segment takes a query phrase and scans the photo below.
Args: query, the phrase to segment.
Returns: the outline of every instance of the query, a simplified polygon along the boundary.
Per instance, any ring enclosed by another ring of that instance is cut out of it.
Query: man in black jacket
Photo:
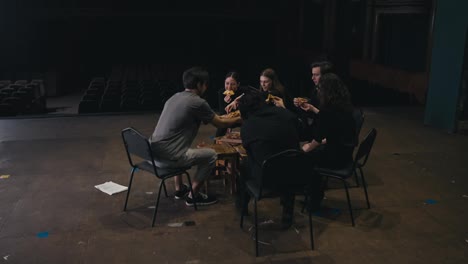
[[[240,99],[239,106],[243,120],[243,124],[241,128],[241,133],[242,143],[247,152],[247,160],[241,166],[240,192],[243,198],[239,205],[245,210],[249,200],[244,188],[243,183],[247,180],[255,179],[259,183],[261,175],[263,162],[272,155],[288,149],[295,149],[300,150],[298,127],[299,126],[297,116],[293,113],[286,109],[266,104],[264,99],[260,93],[252,92],[246,94]],[[285,228],[289,227],[292,223],[294,206],[294,192],[291,191],[279,184],[287,182],[284,178],[280,179],[269,178],[262,184],[271,188],[279,187],[282,193],[281,200],[283,207],[282,223]]]

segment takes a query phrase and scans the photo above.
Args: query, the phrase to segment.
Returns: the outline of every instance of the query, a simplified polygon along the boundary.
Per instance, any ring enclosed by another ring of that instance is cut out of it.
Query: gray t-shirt
[[[201,121],[205,124],[211,122],[215,114],[207,102],[207,101],[196,94],[187,91],[183,91],[173,95],[165,104],[164,108],[154,131],[150,139],[152,149],[156,159],[177,160],[185,154],[190,147],[198,132]]]

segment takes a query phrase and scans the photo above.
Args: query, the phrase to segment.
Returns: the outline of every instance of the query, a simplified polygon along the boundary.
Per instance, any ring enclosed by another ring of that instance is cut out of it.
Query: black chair
[[[321,177],[317,174],[315,178],[310,173],[313,169],[305,153],[299,150],[289,149],[273,155],[263,162],[262,167],[262,174],[259,178],[260,182],[254,179],[246,180],[245,185],[246,189],[250,196],[254,198],[254,216],[255,238],[255,248],[256,256],[258,256],[258,230],[257,203],[264,198],[273,198],[281,196],[282,191],[286,188],[291,191],[297,194],[301,194],[307,196],[307,191],[319,191]],[[314,250],[313,229],[311,214],[311,210],[309,210],[309,225],[310,231],[311,249]],[[240,226],[242,229],[244,215],[246,210],[242,209]],[[271,182],[267,185],[263,183],[272,179],[278,179],[278,181]],[[265,186],[275,186],[277,187],[273,189]],[[314,183],[314,180],[319,182]]]
[[[121,133],[130,165],[132,167],[128,190],[123,211],[126,211],[129,196],[131,189],[134,174],[137,169],[143,170],[151,173],[161,180],[159,187],[158,195],[152,221],[152,227],[154,227],[157,212],[162,188],[163,186],[166,197],[168,197],[165,182],[166,180],[175,176],[185,174],[189,184],[190,192],[194,198],[190,177],[187,171],[191,167],[186,167],[166,169],[159,168],[155,165],[153,153],[148,139],[132,127],[122,129]],[[143,160],[138,163],[135,163],[132,157],[136,156]],[[197,210],[196,204],[194,202],[194,209]]]
[[[358,108],[356,108],[353,112],[353,117],[355,121],[356,127],[356,138],[354,143],[356,147],[359,143],[359,138],[360,132],[362,128],[364,121],[365,117],[363,112],[362,109]]]
[[[359,144],[360,133],[364,122],[365,117],[363,112],[362,109],[358,108],[355,108],[353,112],[353,117],[355,121],[356,135],[355,140],[353,143],[354,147],[357,147]],[[356,187],[359,187],[360,185],[359,178],[358,180],[358,176],[355,172],[355,177]]]
[[[370,204],[367,190],[367,186],[362,168],[364,167],[367,161],[369,156],[377,134],[376,128],[373,128],[366,136],[359,146],[353,162],[343,169],[333,169],[317,168],[316,170],[319,174],[328,178],[331,178],[339,180],[342,182],[345,189],[347,198],[348,206],[352,223],[352,226],[355,226],[351,202],[349,194],[349,185],[346,180],[354,175],[353,174],[357,175],[357,171],[359,171],[361,179],[363,183],[363,187],[365,194],[368,209],[370,209]]]

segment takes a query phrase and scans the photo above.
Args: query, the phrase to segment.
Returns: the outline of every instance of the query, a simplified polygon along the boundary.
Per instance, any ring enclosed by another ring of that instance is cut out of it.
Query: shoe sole
[[[216,204],[219,201],[217,200],[212,202],[206,203],[208,202],[200,203],[196,203],[198,207],[199,206],[204,206]],[[195,204],[191,203],[186,202],[186,205],[191,207],[194,206],[194,205]]]
[[[188,195],[188,193],[186,194],[185,195],[181,197],[182,196],[175,196],[174,194],[174,198],[178,200],[183,199]]]

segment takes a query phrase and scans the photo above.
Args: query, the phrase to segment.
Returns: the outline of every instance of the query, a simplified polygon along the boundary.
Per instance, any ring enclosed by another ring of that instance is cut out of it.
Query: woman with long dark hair
[[[310,153],[319,167],[330,168],[343,168],[352,161],[352,155],[354,148],[356,135],[355,122],[353,116],[353,108],[349,91],[345,85],[337,75],[332,73],[323,74],[317,87],[320,104],[316,119],[314,123],[312,140],[303,145],[303,150]],[[301,108],[307,111],[315,111],[318,110],[308,103],[302,103]]]
[[[280,81],[278,76],[275,71],[271,68],[266,68],[268,69],[263,70],[260,76],[260,91],[267,102],[276,106],[286,108],[290,110],[294,111],[294,107],[292,99],[288,94],[284,86]]]

